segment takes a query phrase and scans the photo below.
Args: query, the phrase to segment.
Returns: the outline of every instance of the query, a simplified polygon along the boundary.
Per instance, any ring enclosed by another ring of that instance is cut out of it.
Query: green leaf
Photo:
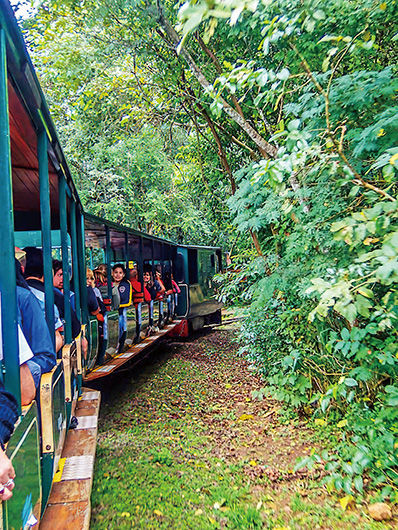
[[[276,74],[276,77],[281,80],[284,81],[288,79],[290,75],[290,73],[288,69],[287,68],[283,68],[281,71]]]
[[[344,379],[344,384],[349,387],[353,387],[358,386],[358,384],[356,380],[348,377]]]

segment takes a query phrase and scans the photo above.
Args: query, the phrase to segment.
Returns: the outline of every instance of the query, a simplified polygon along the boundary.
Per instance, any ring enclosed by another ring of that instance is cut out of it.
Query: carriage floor
[[[147,352],[152,349],[153,345],[157,343],[160,339],[173,331],[181,322],[181,320],[175,320],[153,335],[148,337],[140,343],[131,346],[126,352],[119,354],[105,362],[104,364],[96,368],[84,376],[84,381],[88,383],[106,376],[115,371],[136,358],[144,357]]]

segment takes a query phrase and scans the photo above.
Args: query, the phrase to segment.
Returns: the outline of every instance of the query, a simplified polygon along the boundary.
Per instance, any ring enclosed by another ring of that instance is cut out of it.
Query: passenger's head
[[[107,276],[107,265],[103,263],[101,264],[99,264],[96,268],[96,270],[100,271],[102,273],[106,276]]]
[[[112,268],[112,275],[115,282],[118,283],[124,279],[126,274],[126,270],[124,265],[119,263],[120,264],[115,264]]]
[[[95,280],[93,271],[91,269],[87,268],[86,273],[87,283],[87,287],[95,287]]]
[[[16,278],[16,284],[17,286],[25,288],[29,290],[29,287],[24,277],[23,278],[22,268],[21,264],[19,260],[15,258]]]
[[[144,272],[143,278],[145,283],[151,282],[151,273],[149,271],[145,271],[147,272]]]
[[[162,278],[162,274],[161,271],[157,270],[155,272],[155,279],[157,279],[157,280]]]
[[[44,274],[43,258],[43,254],[42,250],[35,247],[25,247],[24,250],[26,254],[25,278],[33,277],[38,279],[43,280]]]
[[[95,268],[93,272],[94,276],[96,285],[103,285],[107,284],[107,277],[106,273],[105,273],[97,268],[96,270]]]
[[[136,268],[132,268],[134,269],[130,270],[130,280],[136,280],[138,277],[138,272]]]
[[[54,287],[60,290],[64,289],[63,288],[63,278],[62,261],[53,259],[53,283]]]
[[[20,262],[22,270],[22,274],[23,273],[26,265],[26,252],[18,247],[15,247],[15,258]]]

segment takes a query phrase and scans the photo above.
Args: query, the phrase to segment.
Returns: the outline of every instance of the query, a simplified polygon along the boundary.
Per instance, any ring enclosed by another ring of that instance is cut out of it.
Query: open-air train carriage
[[[3,213],[0,225],[0,312],[1,316],[0,375],[6,388],[21,402],[14,248],[18,246],[34,246],[43,249],[46,320],[54,341],[54,296],[52,272],[52,257],[62,257],[65,316],[63,330],[65,343],[51,372],[43,373],[35,401],[24,407],[19,406],[20,418],[6,450],[16,471],[16,486],[11,500],[3,504],[0,518],[5,529],[34,527],[41,517],[41,528],[88,528],[90,513],[90,498],[100,393],[83,388],[83,382],[114,372],[121,366],[129,365],[167,333],[184,334],[220,317],[220,306],[213,298],[212,275],[221,268],[221,250],[209,247],[186,247],[85,214],[71,176],[42,92],[10,5],[7,0],[0,0],[0,189],[3,205]],[[133,304],[127,311],[128,328],[124,348],[115,353],[119,337],[117,308],[108,311],[108,335],[101,340],[96,319],[89,314],[86,281],[86,266],[94,267],[102,262],[107,264],[108,284],[111,288],[110,266],[120,261],[130,269],[136,265],[141,283],[144,271],[173,273],[181,289],[176,308],[177,320],[172,318],[167,303],[156,302],[152,313],[144,303],[139,312]],[[82,334],[72,339],[71,290],[73,290],[76,314],[82,325]],[[155,334],[144,338],[151,318],[161,325]],[[82,337],[84,333],[88,339],[87,359],[82,352]],[[71,423],[77,428],[68,431]]]
[[[2,349],[2,376],[6,387],[20,401],[19,355],[16,324],[17,318],[14,249],[16,236],[21,232],[40,231],[44,260],[44,277],[46,297],[46,317],[50,330],[54,330],[51,229],[60,231],[65,282],[65,299],[69,300],[68,231],[71,239],[76,274],[74,280],[78,299],[77,308],[81,313],[79,274],[85,280],[83,245],[83,210],[64,157],[42,92],[10,6],[8,2],[1,0],[0,5],[0,161],[1,167],[0,186],[3,205],[0,227],[0,270]],[[17,475],[13,498],[2,506],[4,528],[30,528],[39,519],[47,503],[54,475],[57,470],[70,418],[74,411],[81,384],[78,374],[78,367],[81,363],[80,339],[72,343],[70,317],[66,310],[64,330],[66,344],[53,370],[43,375],[38,392],[38,399],[22,409],[19,423],[7,449]]]
[[[210,323],[221,322],[221,304],[215,300],[212,278],[221,268],[221,250],[213,247],[184,246],[122,226],[85,213],[85,226],[86,260],[92,270],[103,262],[108,265],[108,291],[107,296],[110,304],[112,296],[109,276],[112,264],[125,263],[127,271],[137,267],[139,280],[142,284],[144,272],[160,271],[163,275],[171,273],[181,289],[174,311],[178,321],[171,319],[170,310],[166,302],[154,302],[152,315],[150,306],[141,303],[139,307],[132,305],[127,312],[127,321],[128,327],[126,345],[132,346],[131,355],[117,351],[118,337],[118,310],[112,310],[107,314],[108,326],[107,340],[92,340],[89,354],[86,364],[85,380],[90,381],[111,374],[130,359],[138,360],[155,338],[149,337],[142,342],[142,336],[146,336],[150,323],[158,323],[161,335],[167,330],[168,334],[180,337],[187,337],[189,332]],[[91,338],[98,337],[98,325],[95,318],[91,316],[90,321]],[[170,323],[167,327],[162,330],[163,324]]]

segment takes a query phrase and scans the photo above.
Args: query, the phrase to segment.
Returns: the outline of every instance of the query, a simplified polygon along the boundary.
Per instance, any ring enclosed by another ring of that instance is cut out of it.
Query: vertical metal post
[[[75,309],[77,317],[81,320],[80,290],[79,272],[78,255],[77,225],[76,224],[76,203],[72,200],[70,205],[71,207],[70,217],[71,223],[71,230],[72,252],[73,279],[73,285],[75,296]]]
[[[7,67],[5,34],[4,29],[0,27],[0,176],[0,194],[3,206],[2,213],[2,221],[0,225],[0,260],[1,326],[3,361],[5,369],[5,387],[16,397],[20,411],[20,381],[19,358],[17,327],[17,312],[16,289],[14,247],[14,226],[10,140],[8,105]]]
[[[111,243],[109,227],[105,224],[106,240],[106,247],[105,251],[107,268],[107,276],[108,298],[112,300],[112,287],[111,282],[112,284],[111,269]]]
[[[64,175],[59,175],[58,184],[59,182],[59,202],[60,224],[61,238],[62,260],[63,277],[64,299],[64,311],[65,327],[64,331],[65,335],[65,343],[72,343],[72,337],[71,313],[70,300],[70,289],[69,268],[68,243],[67,220],[67,209],[66,186],[66,181]]]
[[[38,134],[38,144],[37,148],[38,154],[39,181],[40,195],[40,204],[41,226],[43,255],[45,296],[45,307],[46,319],[54,345],[55,347],[55,337],[54,296],[53,283],[52,260],[51,223],[50,191],[49,184],[48,157],[47,149],[48,147],[48,142],[45,129],[41,129]]]
[[[85,248],[84,216],[82,212],[77,212],[77,231],[79,252],[78,253],[78,261],[79,269],[78,267],[80,283],[79,284],[80,289],[81,311],[81,315],[82,321],[87,327],[86,333],[89,334],[90,332],[88,324],[89,322],[88,307],[88,303],[86,283],[86,271]]]
[[[92,247],[90,247],[89,250],[89,258],[90,268],[92,271],[94,267],[93,266],[93,254]]]
[[[164,245],[162,241],[161,246],[161,268],[162,280],[164,280],[163,275],[164,277]]]
[[[151,246],[152,254],[152,269],[153,281],[155,278],[155,272],[154,255],[154,240],[151,240],[152,248]]]
[[[124,250],[126,266],[126,269],[128,272],[129,268],[129,260],[128,243],[128,233],[126,232],[124,233],[125,237],[125,246]],[[126,278],[129,279],[129,278],[130,277]]]
[[[139,281],[141,282],[142,288],[143,290],[144,286],[144,282],[143,277],[144,272],[143,247],[143,238],[144,237],[140,236],[139,241],[139,252],[138,263]]]

